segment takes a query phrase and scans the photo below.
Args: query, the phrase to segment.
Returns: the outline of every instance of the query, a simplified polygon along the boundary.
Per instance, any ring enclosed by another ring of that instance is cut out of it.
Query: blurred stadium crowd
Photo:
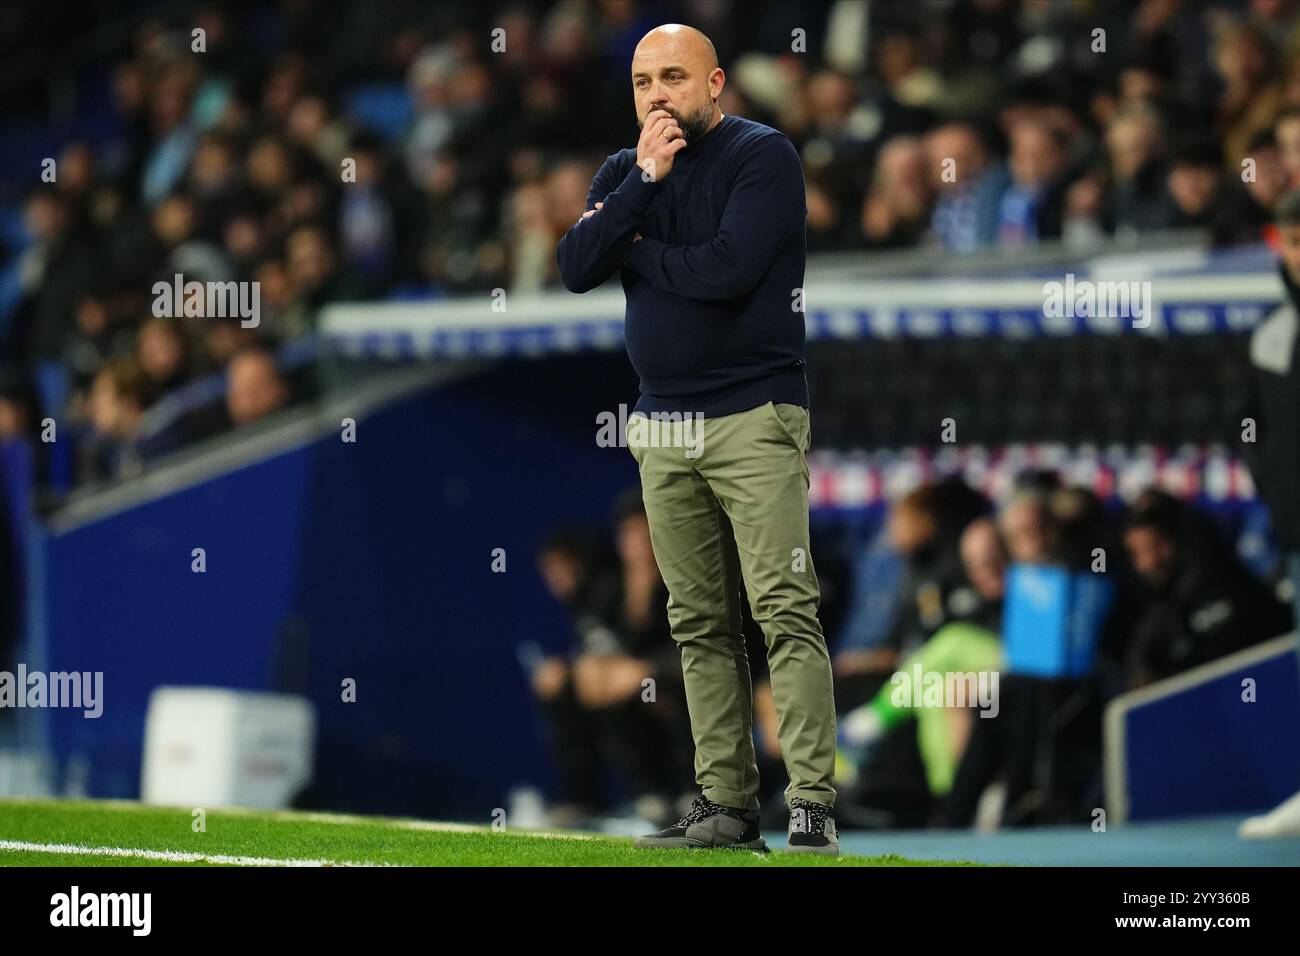
[[[957,477],[921,485],[894,503],[881,529],[841,558],[831,546],[817,550],[817,573],[825,595],[821,615],[830,644],[841,740],[836,818],[844,828],[989,827],[1091,822],[1094,808],[1106,805],[1102,792],[1102,711],[1115,695],[1185,671],[1291,630],[1293,611],[1277,589],[1247,569],[1213,517],[1161,491],[1149,488],[1125,508],[1104,504],[1090,490],[1065,484],[1052,472],[1028,471],[1000,507]],[[551,823],[566,826],[609,814],[634,813],[657,822],[674,819],[694,794],[691,741],[678,652],[670,637],[664,586],[657,571],[638,491],[633,488],[617,504],[612,542],[589,530],[563,530],[546,543],[538,557],[539,572],[572,621],[573,646],[529,662],[532,685],[561,775]],[[1095,570],[1100,548],[1116,591],[1095,623],[1095,657],[1084,673],[1046,677],[1009,670],[1008,577],[1013,567],[1050,568],[1083,573]],[[763,635],[746,613],[744,634],[755,685],[755,715],[763,805],[779,820],[785,783],[771,693],[765,677]],[[895,697],[898,673],[912,675],[919,666],[923,673],[999,672],[999,685],[986,717],[970,704],[917,706]]]
[[[37,161],[1,181],[6,265],[0,287],[0,434],[33,433],[46,415],[78,435],[77,480],[119,478],[178,445],[256,420],[312,388],[300,353],[274,355],[266,349],[309,340],[320,306],[338,300],[433,297],[488,289],[531,290],[555,285],[554,243],[584,208],[590,177],[604,155],[635,137],[626,72],[632,48],[649,26],[675,18],[697,24],[714,37],[729,77],[721,109],[777,125],[798,146],[805,166],[811,250],[1020,248],[1049,239],[1085,250],[1109,235],[1187,227],[1206,228],[1219,243],[1259,239],[1270,206],[1300,171],[1300,22],[1295,2],[948,0],[909,3],[803,2],[767,6],[759,17],[744,3],[565,2],[482,8],[469,4],[321,4],[289,0],[265,6],[182,5],[136,14],[111,54],[77,66],[86,92],[56,145],[57,181],[39,182]],[[154,316],[151,285],[179,273],[198,281],[258,281],[260,324]],[[67,39],[38,2],[19,2],[10,7],[2,44],[31,62]],[[29,82],[9,90],[35,120],[50,108],[39,61]],[[190,49],[195,27],[205,30],[205,52]],[[342,180],[343,160],[355,160],[355,183]],[[495,28],[503,30],[504,50],[489,45]],[[203,379],[178,402],[162,400]]]

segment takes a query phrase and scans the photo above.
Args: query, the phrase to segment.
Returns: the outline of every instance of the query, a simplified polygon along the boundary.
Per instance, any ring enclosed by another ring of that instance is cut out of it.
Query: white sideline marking
[[[0,850],[11,850],[44,853],[139,858],[170,862],[201,862],[241,866],[292,867],[319,867],[334,866],[349,867],[386,865],[365,862],[271,858],[209,854],[114,847],[91,847],[68,844],[33,843],[20,841],[0,840]]]

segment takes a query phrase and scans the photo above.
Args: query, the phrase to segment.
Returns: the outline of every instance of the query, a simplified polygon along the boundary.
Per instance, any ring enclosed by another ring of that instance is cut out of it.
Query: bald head
[[[631,71],[638,127],[644,125],[647,114],[656,109],[665,110],[676,119],[688,144],[708,131],[722,117],[716,103],[725,82],[725,74],[719,67],[715,48],[707,36],[695,28],[680,24],[663,24],[649,31],[639,42],[633,54]]]
[[[715,48],[710,39],[701,31],[691,26],[680,24],[663,24],[652,29],[640,40],[634,54],[634,66],[637,57],[644,52],[668,50],[681,57],[691,58],[706,70],[711,70],[719,66]]]

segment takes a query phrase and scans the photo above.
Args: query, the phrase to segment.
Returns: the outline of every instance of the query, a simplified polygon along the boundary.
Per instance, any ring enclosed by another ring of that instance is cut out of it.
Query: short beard
[[[678,121],[684,137],[688,145],[702,137],[709,129],[713,111],[713,104],[711,100],[709,103],[692,115]]]

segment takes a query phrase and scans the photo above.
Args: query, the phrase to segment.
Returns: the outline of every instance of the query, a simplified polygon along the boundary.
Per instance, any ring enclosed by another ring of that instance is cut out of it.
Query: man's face
[[[925,145],[931,180],[940,191],[965,187],[982,173],[985,165],[985,158],[978,138],[969,128],[955,124],[941,127],[926,136]],[[952,175],[945,175],[950,169]]]
[[[1129,530],[1124,536],[1124,543],[1134,569],[1146,585],[1157,589],[1162,588],[1169,580],[1172,574],[1174,559],[1174,548],[1171,541],[1155,529],[1146,527],[1140,527]]]
[[[721,92],[724,72],[717,68],[710,69],[710,61],[703,48],[682,32],[672,33],[655,33],[643,40],[636,50],[632,62],[632,82],[638,127],[643,127],[648,114],[655,109],[665,110],[676,120],[688,145],[706,132],[713,117],[714,101]]]
[[[1209,209],[1217,193],[1219,184],[1219,171],[1211,166],[1181,164],[1175,166],[1171,171],[1168,178],[1168,188],[1176,203],[1183,213],[1190,216],[1200,216]]]
[[[1065,157],[1047,129],[1036,124],[1021,124],[1011,131],[1011,141],[1010,169],[1017,184],[1025,188],[1037,188],[1057,176],[1064,164]]]
[[[959,544],[961,557],[967,578],[978,593],[988,601],[1002,600],[1005,588],[1006,557],[996,526],[991,519],[980,519],[970,525],[962,535]]]
[[[1278,122],[1275,128],[1275,135],[1281,154],[1283,165],[1288,175],[1293,183],[1300,179],[1300,117],[1289,117]]]
[[[287,391],[270,357],[261,353],[250,353],[233,358],[228,370],[228,382],[227,405],[230,417],[235,424],[246,424],[257,420],[269,414],[286,403]]]
[[[1050,515],[1045,505],[1032,501],[1022,501],[1011,504],[1004,510],[1001,521],[1001,529],[1007,549],[1013,561],[1039,565],[1053,560],[1055,549],[1055,537]]]
[[[1114,121],[1107,133],[1107,144],[1112,165],[1120,179],[1132,179],[1153,156],[1158,132],[1150,122],[1138,117],[1129,117]]]
[[[580,571],[578,563],[569,555],[561,551],[551,551],[542,555],[539,561],[540,571],[547,588],[555,598],[565,604],[577,594],[580,583]]]
[[[655,560],[648,522],[645,516],[640,514],[627,517],[619,523],[617,531],[617,545],[621,560],[626,564],[653,564]]]

